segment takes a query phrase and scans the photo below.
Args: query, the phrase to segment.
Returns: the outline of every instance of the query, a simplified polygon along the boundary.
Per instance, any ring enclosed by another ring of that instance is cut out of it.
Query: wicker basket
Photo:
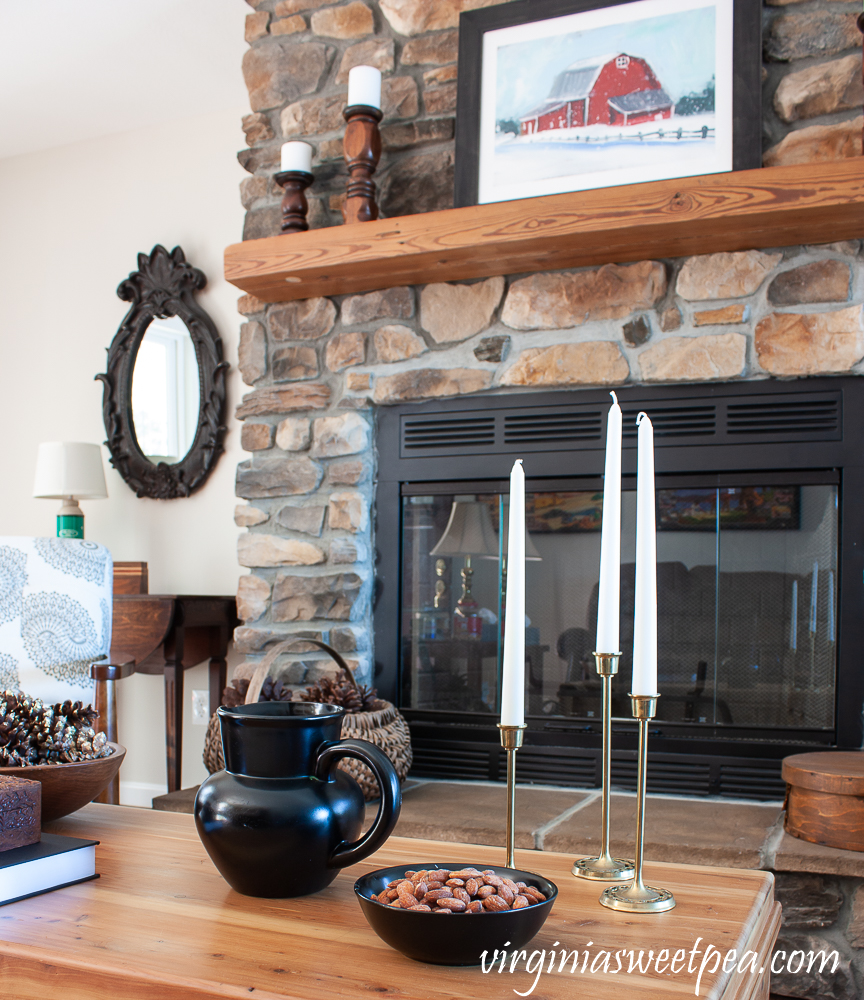
[[[408,726],[403,716],[391,702],[380,700],[376,710],[344,714],[341,734],[343,738],[363,739],[382,749],[393,764],[400,781],[404,781],[410,769],[413,757]],[[245,700],[247,705],[257,702],[262,686],[276,657],[296,641],[311,642],[328,653],[345,672],[353,684],[357,685],[353,673],[338,652],[319,640],[303,638],[283,641],[273,647],[255,668]],[[205,741],[203,760],[209,774],[224,769],[224,756],[218,719],[215,712],[210,721]],[[367,801],[378,798],[378,784],[369,768],[357,759],[343,759],[338,766],[357,781]]]

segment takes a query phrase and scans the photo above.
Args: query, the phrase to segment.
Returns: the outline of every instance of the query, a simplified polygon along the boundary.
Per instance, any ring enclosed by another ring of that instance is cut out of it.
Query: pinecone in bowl
[[[105,735],[94,730],[93,725],[98,715],[93,707],[78,701],[46,705],[40,700],[24,694],[5,691],[0,693],[0,767],[20,767],[43,764],[70,763],[106,757],[112,754]]]

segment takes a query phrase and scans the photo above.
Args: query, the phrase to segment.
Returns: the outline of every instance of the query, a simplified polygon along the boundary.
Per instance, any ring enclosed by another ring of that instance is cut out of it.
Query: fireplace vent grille
[[[650,761],[647,777],[648,790],[657,793],[671,793],[697,795],[711,795],[711,769],[708,764],[677,760],[673,761],[655,758]],[[616,759],[613,755],[611,770],[612,786],[635,791],[637,784],[637,760]]]
[[[729,403],[727,409],[727,433],[731,435],[771,435],[787,433],[823,434],[838,437],[840,433],[840,412],[839,399],[835,396],[810,400],[774,401],[767,403]]]
[[[505,416],[504,427],[504,442],[509,445],[528,443],[538,444],[595,441],[603,441],[603,416],[601,410],[577,411],[571,412],[547,412],[536,414],[517,414]]]
[[[419,449],[426,451],[431,449],[446,450],[451,453],[464,453],[465,449],[494,446],[496,437],[495,416],[487,417],[461,414],[456,418],[406,418],[403,423],[403,450],[409,452]]]
[[[690,437],[714,437],[717,429],[717,407],[712,404],[702,406],[650,407],[650,415],[654,429],[655,438],[673,437],[677,438]],[[636,438],[637,434],[636,420],[640,409],[624,409],[622,413],[625,438]]]
[[[555,785],[559,786],[594,787],[598,779],[597,760],[594,755],[580,755],[572,752],[556,754],[549,750],[535,752],[524,746],[517,756],[517,775],[520,782]],[[502,780],[507,765],[502,760]]]
[[[490,750],[485,747],[471,747],[461,744],[456,747],[425,744],[421,742],[413,745],[413,762],[411,774],[415,777],[429,777],[471,780],[490,780]]]
[[[713,399],[661,399],[623,407],[624,439],[627,447],[635,447],[637,414],[645,408],[653,422],[657,447],[694,444],[711,445],[842,440],[842,393],[828,392],[753,395],[744,401],[733,396]],[[435,414],[414,414],[401,416],[401,457],[431,458],[519,452],[525,454],[547,451],[601,451],[605,441],[605,408],[592,404],[567,404],[557,407],[543,406],[497,409],[481,414],[474,410],[453,411]]]
[[[763,800],[768,796],[782,800],[787,789],[776,763],[774,767],[759,768],[753,767],[738,767],[731,765],[722,765],[720,769],[721,787],[720,794],[725,797],[741,798]]]

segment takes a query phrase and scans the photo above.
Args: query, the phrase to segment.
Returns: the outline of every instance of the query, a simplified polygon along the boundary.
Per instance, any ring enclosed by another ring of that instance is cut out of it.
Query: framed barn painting
[[[761,3],[756,0],[521,0],[463,13],[460,18],[455,204],[461,206],[757,167],[761,165]]]

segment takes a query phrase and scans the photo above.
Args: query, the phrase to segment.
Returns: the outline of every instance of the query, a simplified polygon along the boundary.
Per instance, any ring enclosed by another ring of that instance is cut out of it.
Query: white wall
[[[0,534],[53,535],[56,502],[30,497],[37,445],[44,440],[104,441],[102,386],[93,376],[106,370],[106,351],[129,305],[116,297],[116,286],[137,266],[136,255],[160,242],[168,249],[181,245],[189,261],[207,275],[208,285],[198,299],[216,323],[229,364],[227,448],[206,484],[191,498],[168,501],[138,499],[110,466],[104,449],[109,500],[84,502],[87,538],[107,544],[116,560],[147,560],[151,592],[234,594],[237,582],[234,474],[240,457],[239,426],[231,416],[243,390],[236,368],[239,317],[235,309],[239,291],[222,279],[222,249],[241,238],[243,213],[237,186],[244,174],[235,157],[243,142],[239,119],[247,110],[239,93],[235,109],[0,161],[0,418],[3,479],[0,491]],[[118,684],[120,738],[129,750],[121,774],[124,799],[149,803],[150,795],[166,789],[162,679],[137,675]],[[200,761],[205,727],[191,725],[191,689],[208,687],[205,665],[186,672],[186,718],[184,746],[184,786],[199,782],[206,774]]]

